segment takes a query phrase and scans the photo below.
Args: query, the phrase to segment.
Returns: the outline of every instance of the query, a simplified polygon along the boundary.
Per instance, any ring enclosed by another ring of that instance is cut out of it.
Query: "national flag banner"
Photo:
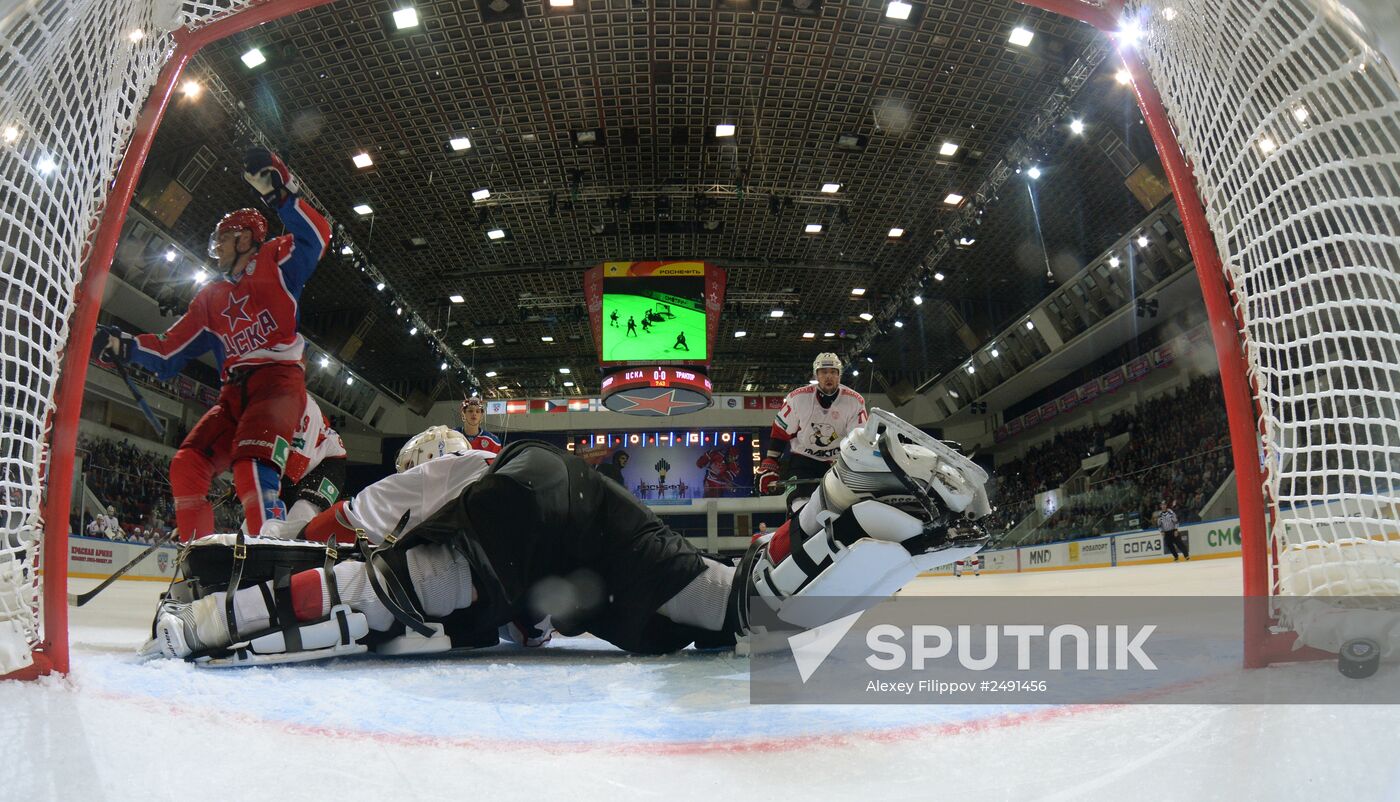
[[[1041,421],[1039,408],[1025,414],[1022,419],[1024,422],[1024,427],[1028,429],[1036,425]]]
[[[1149,355],[1142,355],[1129,362],[1126,366],[1127,377],[1129,381],[1136,381],[1141,379],[1149,373],[1151,368]]]
[[[507,414],[507,408],[508,402],[503,400],[494,400],[486,402],[486,414],[491,415],[502,415]]]
[[[1183,342],[1183,338],[1177,337],[1150,352],[1151,361],[1155,367],[1162,367],[1171,364],[1175,359],[1178,345]]]
[[[1066,412],[1077,406],[1080,400],[1077,388],[1068,392],[1059,398],[1057,402],[1059,409]]]
[[[529,401],[522,399],[520,400],[510,400],[506,402],[508,414],[523,414],[529,412]]]
[[[1081,402],[1086,404],[1094,400],[1099,396],[1101,387],[1099,380],[1095,379],[1082,385],[1078,388],[1077,393]]]
[[[569,410],[569,399],[548,399],[546,402],[546,412],[551,413],[563,413]]]
[[[545,399],[530,399],[528,403],[529,405],[529,411],[531,414],[548,412],[550,402]]]
[[[569,412],[581,412],[589,410],[591,399],[568,399],[567,406]]]
[[[749,410],[759,410],[763,409],[763,399],[759,396],[744,396],[743,401],[744,409]]]
[[[1040,421],[1046,422],[1056,417],[1059,411],[1056,402],[1048,402],[1040,407]]]
[[[780,410],[783,408],[784,396],[764,396],[764,408],[771,410]]]
[[[1110,393],[1114,392],[1125,383],[1124,373],[1122,368],[1117,368],[1107,373],[1100,377],[1100,383],[1103,390]]]
[[[1023,430],[1024,426],[1024,418],[1018,417],[1006,423],[1005,428],[1008,436],[1016,434]]]

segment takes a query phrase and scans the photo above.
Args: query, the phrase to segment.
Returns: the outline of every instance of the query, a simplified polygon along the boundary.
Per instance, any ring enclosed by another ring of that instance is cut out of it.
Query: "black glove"
[[[299,191],[299,185],[281,158],[271,151],[262,147],[253,147],[246,152],[244,163],[244,178],[270,206],[276,207],[289,195],[296,195]]]
[[[132,348],[135,341],[135,337],[122,331],[118,326],[98,324],[92,346],[92,353],[98,364],[104,367],[111,368],[119,361],[124,363],[129,361]],[[117,341],[115,351],[113,347],[113,338]]]

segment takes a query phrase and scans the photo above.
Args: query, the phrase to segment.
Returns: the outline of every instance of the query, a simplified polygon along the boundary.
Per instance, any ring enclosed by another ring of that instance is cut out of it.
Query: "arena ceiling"
[[[537,0],[417,1],[418,27],[396,30],[392,3],[346,1],[264,25],[205,49],[186,74],[218,90],[176,99],[157,138],[144,181],[185,175],[193,195],[172,230],[198,252],[217,216],[251,200],[235,169],[256,128],[279,150],[357,250],[342,256],[338,239],[302,299],[303,326],[320,344],[337,351],[354,337],[363,343],[346,361],[363,376],[400,394],[455,395],[470,378],[439,369],[442,356],[394,310],[416,312],[472,371],[488,397],[597,392],[596,354],[583,304],[582,272],[606,259],[705,259],[729,270],[728,302],[711,369],[717,392],[786,389],[807,379],[814,354],[828,349],[870,364],[852,384],[881,392],[898,381],[915,387],[966,358],[970,348],[1025,312],[1051,289],[1046,273],[1066,279],[1146,213],[1124,185],[1124,161],[1107,156],[1116,143],[1139,160],[1152,158],[1129,94],[1113,80],[1114,59],[1104,60],[1075,94],[1066,115],[1035,138],[1032,160],[1045,166],[1034,200],[1023,176],[980,198],[976,191],[1088,57],[1105,58],[1106,44],[1089,28],[1008,0],[915,1],[909,20],[890,19],[881,0],[779,0],[692,2],[585,0],[559,10]],[[977,241],[929,261],[950,231]],[[1007,41],[1017,26],[1035,33],[1029,47]],[[240,57],[256,46],[267,61],[250,70]],[[922,279],[922,306],[902,297]],[[1070,117],[1086,120],[1085,135],[1068,130]],[[973,203],[981,225],[962,229]],[[204,175],[188,172],[193,161],[214,165]],[[733,124],[733,137],[716,137],[718,124]],[[448,142],[462,136],[472,147],[455,151]],[[362,152],[374,162],[365,169],[351,162]]]

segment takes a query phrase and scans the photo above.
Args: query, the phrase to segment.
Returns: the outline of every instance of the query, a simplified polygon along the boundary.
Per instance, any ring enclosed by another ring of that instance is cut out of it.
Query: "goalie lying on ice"
[[[306,535],[325,534],[350,523],[361,530],[359,557],[343,558],[331,547],[328,565],[249,584],[228,576],[202,578],[215,592],[201,592],[201,577],[189,575],[160,606],[144,654],[187,659],[209,665],[292,662],[374,649],[382,653],[431,652],[496,644],[500,629],[526,633],[517,642],[545,641],[551,628],[567,635],[588,632],[625,650],[644,653],[730,646],[747,633],[750,604],[765,604],[782,620],[800,627],[813,627],[892,594],[921,572],[973,554],[987,539],[974,521],[989,512],[984,472],[966,457],[890,414],[876,409],[866,424],[843,439],[839,457],[800,512],[771,535],[756,539],[736,568],[697,551],[634,498],[579,459],[543,443],[521,442],[506,449],[491,464],[481,452],[452,453],[453,435],[437,426],[408,442],[399,460],[400,471],[307,524]],[[805,620],[793,600],[811,596],[848,598],[845,605],[820,605],[822,620]],[[318,545],[267,543],[266,548],[285,547],[323,551]],[[261,547],[251,540],[244,555]]]

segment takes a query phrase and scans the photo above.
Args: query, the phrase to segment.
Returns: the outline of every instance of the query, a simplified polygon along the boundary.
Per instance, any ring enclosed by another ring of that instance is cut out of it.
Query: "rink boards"
[[[151,544],[109,540],[105,538],[72,535],[69,539],[68,576],[75,578],[104,579],[146,550]],[[177,546],[161,546],[141,561],[122,577],[122,580],[169,581],[173,574],[179,551]]]

